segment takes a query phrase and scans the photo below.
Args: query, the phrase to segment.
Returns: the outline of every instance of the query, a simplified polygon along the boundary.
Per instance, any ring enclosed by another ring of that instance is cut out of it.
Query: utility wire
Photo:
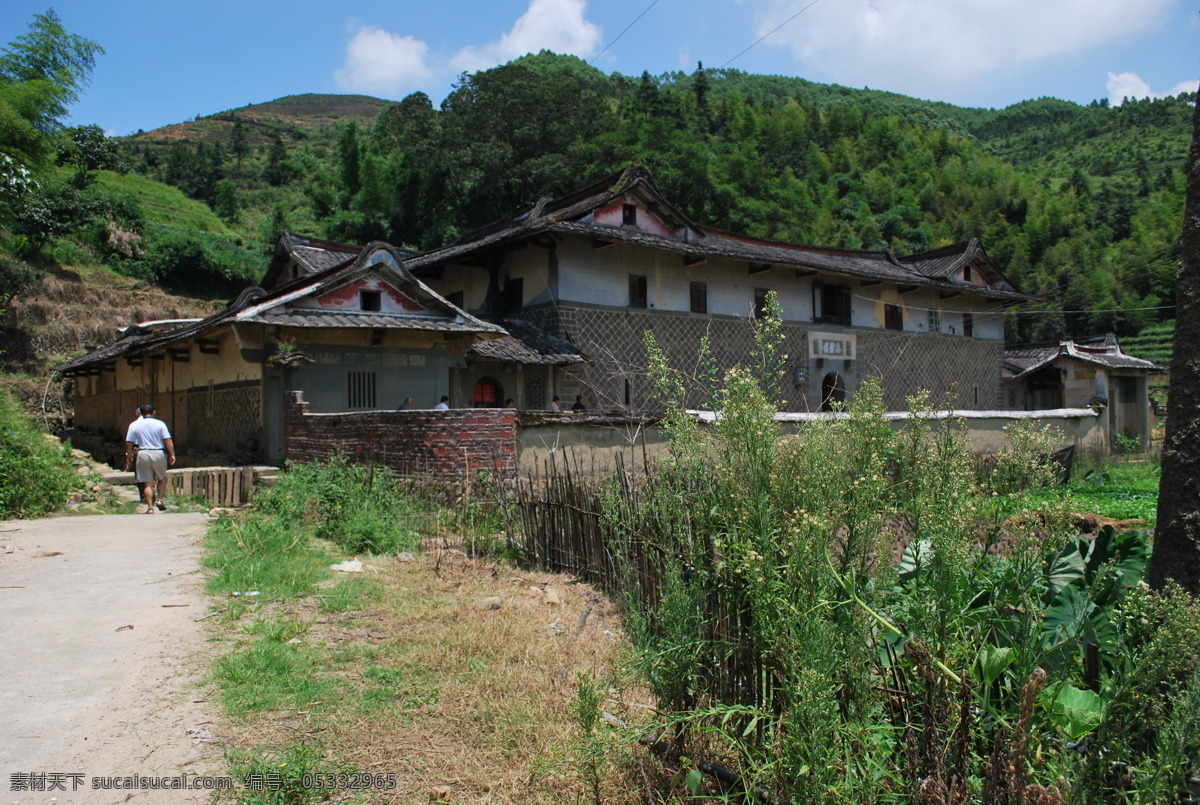
[[[595,62],[609,49],[618,41],[661,0],[653,0],[647,8],[636,18],[619,34],[600,51],[593,59],[588,62],[590,66],[594,66]]]
[[[756,41],[723,64],[718,69],[723,69],[729,65],[770,36],[795,19],[821,0],[813,0],[809,4],[804,7]]]

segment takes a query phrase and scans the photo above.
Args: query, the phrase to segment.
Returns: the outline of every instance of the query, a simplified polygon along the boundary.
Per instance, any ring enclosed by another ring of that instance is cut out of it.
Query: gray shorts
[[[165,478],[167,471],[167,455],[165,450],[139,450],[136,461],[135,470],[135,476],[138,483],[151,483]]]

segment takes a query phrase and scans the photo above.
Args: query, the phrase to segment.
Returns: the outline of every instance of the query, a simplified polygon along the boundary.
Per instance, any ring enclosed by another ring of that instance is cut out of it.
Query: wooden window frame
[[[899,331],[903,331],[903,308],[900,304],[885,303],[885,329]]]
[[[848,327],[852,326],[852,305],[851,290],[849,286],[839,283],[829,283],[817,280],[813,284],[813,321],[817,323],[833,324]]]

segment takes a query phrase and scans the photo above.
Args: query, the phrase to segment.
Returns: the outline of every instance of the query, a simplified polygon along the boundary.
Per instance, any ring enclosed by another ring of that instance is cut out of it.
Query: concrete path
[[[208,753],[203,737],[219,707],[208,701],[203,685],[206,668],[204,624],[196,621],[207,613],[199,564],[199,543],[209,518],[204,514],[100,515],[0,523],[0,803],[206,802],[211,792],[94,790],[93,778],[135,775],[162,777],[199,774]],[[63,791],[29,791],[20,775],[62,774]]]

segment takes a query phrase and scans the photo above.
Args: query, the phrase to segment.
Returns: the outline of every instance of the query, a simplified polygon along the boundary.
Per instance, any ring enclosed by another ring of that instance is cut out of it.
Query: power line
[[[793,15],[780,24],[722,65],[718,69],[723,69],[770,36],[795,19],[810,8],[818,3],[821,0],[814,0],[805,6]]]
[[[600,51],[593,59],[589,61],[589,65],[593,66],[595,62],[599,58],[618,41],[661,0],[653,0],[647,8],[636,18],[619,34]]]
[[[1174,309],[1177,305],[1159,305],[1161,306],[1143,307],[1113,308],[1079,309],[1065,309],[1061,310],[1051,309],[1038,309],[1022,308],[1020,312],[1024,315],[1045,314],[1083,314],[1106,313],[1122,313],[1151,310],[1163,310]]]

